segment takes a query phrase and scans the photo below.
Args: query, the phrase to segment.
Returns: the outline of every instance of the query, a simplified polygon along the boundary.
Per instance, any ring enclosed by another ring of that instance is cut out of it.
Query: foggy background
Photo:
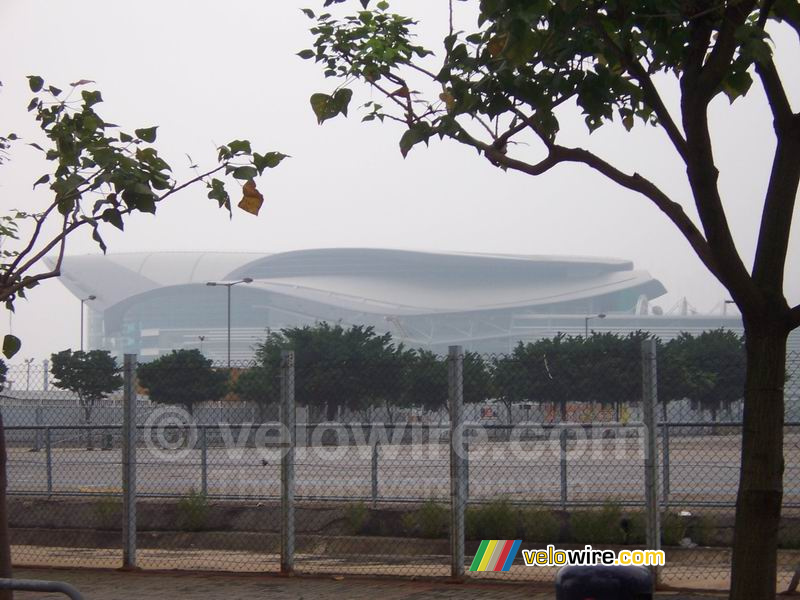
[[[198,185],[163,203],[156,214],[130,217],[123,234],[108,225],[103,236],[111,252],[187,250],[276,252],[306,248],[367,246],[424,250],[615,257],[629,259],[662,281],[670,293],[654,302],[667,311],[684,296],[701,312],[718,311],[727,292],[707,272],[674,226],[648,200],[624,190],[584,166],[561,166],[538,178],[498,170],[474,152],[453,142],[432,141],[430,149],[418,145],[403,161],[397,145],[403,129],[397,124],[361,123],[357,105],[371,97],[368,90],[357,87],[349,119],[338,118],[319,127],[307,101],[312,92],[331,91],[338,81],[324,79],[319,66],[294,55],[312,44],[309,21],[298,9],[308,7],[319,13],[323,0],[212,2],[199,1],[79,2],[4,0],[0,5],[0,51],[5,66],[0,73],[0,130],[42,141],[26,107],[31,95],[25,75],[37,74],[63,90],[78,79],[93,79],[105,102],[95,108],[103,118],[127,130],[159,124],[156,146],[181,180],[189,176],[187,152],[201,168],[214,165],[215,146],[240,137],[251,140],[254,151],[278,150],[293,156],[257,181],[266,201],[258,218],[235,209],[232,221]],[[724,96],[713,103],[711,115],[721,190],[735,238],[747,264],[751,264],[774,144],[770,116],[759,82],[730,109]],[[638,126],[629,135],[619,125],[607,126],[587,138],[581,117],[562,121],[563,144],[584,144],[621,168],[650,177],[694,216],[684,172],[662,131]],[[51,352],[79,345],[79,302],[55,279],[32,290],[28,301],[18,301],[15,316],[1,315],[2,328],[22,338],[24,347],[14,360],[47,358]],[[31,192],[31,184],[50,167],[36,150],[18,143],[0,173],[0,203],[3,213],[12,208],[39,210],[49,199],[45,185]],[[421,19],[421,42],[438,53],[447,24],[446,0],[394,0],[392,9]],[[776,59],[791,99],[800,99],[800,80],[797,76],[798,37],[776,27],[771,31],[781,51]],[[790,244],[786,286],[790,303],[800,302],[800,241],[796,227]],[[88,230],[69,239],[66,254],[100,253]],[[473,27],[473,6],[456,3],[460,26]],[[677,94],[667,89],[667,102],[674,107]]]

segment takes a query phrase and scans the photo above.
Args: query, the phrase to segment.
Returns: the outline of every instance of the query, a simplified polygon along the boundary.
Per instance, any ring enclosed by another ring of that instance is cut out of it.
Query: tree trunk
[[[93,436],[93,432],[91,428],[92,422],[92,404],[88,400],[84,402],[84,410],[85,422],[87,426],[86,435],[86,449],[92,451],[90,450],[94,450]]]
[[[782,502],[784,461],[783,454],[784,392],[787,328],[777,325],[764,327],[763,321],[756,326],[750,326],[745,316],[745,330],[747,361],[740,475],[735,522],[730,600],[775,600],[776,587],[777,544]]]
[[[9,530],[8,526],[8,517],[6,497],[7,487],[7,459],[2,412],[0,412],[0,577],[5,578],[12,578],[12,573]],[[0,600],[13,600],[13,592],[0,590]]]

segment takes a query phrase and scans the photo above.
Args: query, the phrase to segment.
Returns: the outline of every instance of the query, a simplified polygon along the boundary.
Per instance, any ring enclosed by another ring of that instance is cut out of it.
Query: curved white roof
[[[255,280],[251,288],[302,300],[313,301],[361,312],[389,314],[417,314],[496,310],[514,307],[554,304],[630,290],[654,298],[666,292],[663,286],[645,271],[635,271],[630,261],[594,258],[423,252],[367,248],[341,248],[294,251],[274,254],[202,252],[168,252],[72,256],[64,259],[61,281],[77,296],[96,295],[95,309],[105,310],[133,297],[157,292],[163,288],[250,277]]]

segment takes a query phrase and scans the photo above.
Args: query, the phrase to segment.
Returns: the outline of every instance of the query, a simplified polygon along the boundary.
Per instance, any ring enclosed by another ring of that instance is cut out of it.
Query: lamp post
[[[200,352],[202,355],[203,351],[203,343],[205,339],[206,336],[202,335],[199,335],[198,337],[200,345]]]
[[[727,316],[727,308],[729,304],[731,304],[735,305],[735,301],[727,299],[723,301],[723,310],[722,312],[723,316]]]
[[[206,283],[207,286],[225,286],[227,289],[227,363],[228,369],[230,369],[231,363],[231,288],[236,285],[243,283],[247,284],[252,283],[253,279],[248,277],[239,280],[231,282],[217,282],[211,281]]]
[[[594,318],[604,319],[607,315],[603,313],[599,313],[599,314],[587,316],[585,318],[585,333],[584,340],[588,339],[589,329],[589,321]]]
[[[32,358],[28,358],[30,359],[25,359],[24,362],[26,365],[26,391],[30,391],[30,375],[31,363],[35,360]]]
[[[96,295],[90,295],[85,298],[80,299],[80,351],[83,352],[84,348],[84,303],[88,301],[92,301],[96,299]]]

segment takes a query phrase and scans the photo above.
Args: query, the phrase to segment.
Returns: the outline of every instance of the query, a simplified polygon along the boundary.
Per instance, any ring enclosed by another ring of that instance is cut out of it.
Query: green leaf
[[[104,221],[110,223],[122,231],[124,228],[123,220],[120,211],[115,208],[108,208],[101,214],[100,218]]]
[[[156,210],[156,197],[151,195],[150,196],[142,195],[138,195],[135,201],[136,208],[141,212],[155,214]]]
[[[315,14],[312,10],[307,8],[302,8],[304,9],[300,9],[307,17],[311,19],[315,18]]]
[[[85,104],[90,107],[98,103],[102,102],[102,97],[100,91],[89,91],[83,90],[81,94]]]
[[[50,178],[50,174],[46,174],[37,179],[37,181],[33,184],[33,188],[34,190],[37,185],[43,184],[49,182]]]
[[[41,90],[44,84],[43,78],[39,76],[28,76],[29,84],[30,88],[32,92],[37,93]]]
[[[102,238],[96,225],[93,229],[92,237],[96,241],[104,254],[107,250],[107,247]]]
[[[230,151],[234,154],[242,153],[246,154],[250,154],[252,153],[250,142],[246,140],[234,140],[228,144]]]
[[[334,93],[333,100],[337,111],[342,113],[345,116],[347,116],[348,107],[353,95],[353,91],[348,88],[343,88]]]
[[[728,98],[730,103],[733,103],[737,98],[745,95],[751,86],[753,82],[751,75],[745,70],[730,74],[722,83],[722,90]]]
[[[122,132],[120,132],[119,137],[120,142],[125,143],[127,143],[133,141],[133,137],[130,135],[126,133]]]
[[[156,134],[157,126],[152,126],[154,127],[136,129],[134,132],[137,137],[142,140],[146,142],[151,143],[155,142],[156,138]]]
[[[407,130],[402,136],[399,144],[402,156],[405,158],[413,146],[420,142],[424,142],[427,144],[429,139],[433,133],[429,125],[425,124]]]
[[[217,200],[220,207],[227,207],[230,211],[230,199],[229,195],[224,188],[224,182],[218,179],[213,178],[208,186],[210,190],[207,198]]]
[[[47,88],[51,94],[56,97],[60,95],[63,91],[61,89],[51,85]]]
[[[332,110],[331,106],[333,99],[331,95],[320,93],[316,93],[311,96],[310,101],[312,109],[317,117],[318,123],[321,124],[326,120],[336,116],[337,112]]]
[[[4,337],[3,346],[3,353],[6,358],[11,359],[19,351],[21,347],[21,343],[20,339],[15,336],[7,333]]]
[[[296,55],[305,60],[313,58],[315,56],[315,52],[313,50],[309,49],[305,49],[297,53],[298,54]]]
[[[276,167],[288,156],[279,152],[270,152],[263,156],[257,153],[253,154],[253,161],[254,165],[258,171],[259,175],[263,173],[264,169]]]
[[[254,167],[250,166],[241,166],[235,168],[232,173],[233,177],[240,180],[247,180],[255,178],[258,174],[258,170]]]
[[[580,5],[581,0],[559,0],[559,4],[563,10],[567,13],[571,13],[576,7]]]

